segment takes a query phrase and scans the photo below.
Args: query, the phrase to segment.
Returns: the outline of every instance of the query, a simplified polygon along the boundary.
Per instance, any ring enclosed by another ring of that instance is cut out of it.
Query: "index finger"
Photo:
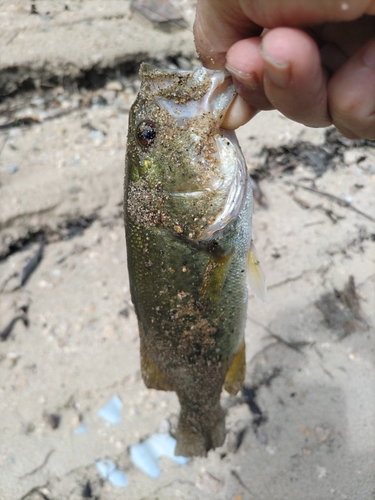
[[[225,65],[225,55],[229,48],[236,42],[242,39],[259,36],[264,27],[269,29],[282,26],[306,27],[329,22],[337,22],[354,20],[365,14],[373,15],[375,11],[375,0],[237,0],[198,0],[194,30],[196,48],[202,62],[206,67],[214,69],[223,69]]]
[[[259,36],[263,28],[252,22],[244,13],[240,5],[240,0],[217,0],[213,1],[207,0],[200,0],[197,5],[194,27],[194,35],[196,48],[199,56],[204,66],[211,69],[224,69],[226,60],[226,54],[229,48],[238,40],[255,36]]]

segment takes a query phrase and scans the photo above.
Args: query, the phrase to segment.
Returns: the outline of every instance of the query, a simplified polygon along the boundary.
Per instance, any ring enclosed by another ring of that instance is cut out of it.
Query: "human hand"
[[[234,129],[248,121],[260,110],[276,108],[286,116],[307,126],[318,127],[334,124],[342,134],[350,138],[362,138],[375,139],[375,0],[198,0],[194,31],[197,50],[204,65],[214,69],[223,69],[225,65],[232,75],[238,94],[225,119],[224,127]]]

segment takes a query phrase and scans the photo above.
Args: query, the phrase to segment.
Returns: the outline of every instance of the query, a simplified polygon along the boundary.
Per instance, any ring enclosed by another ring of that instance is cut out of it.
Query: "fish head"
[[[141,87],[136,100],[131,109],[129,120],[127,163],[128,182],[138,184],[143,193],[153,191],[153,196],[147,198],[163,216],[159,219],[159,223],[174,228],[193,239],[201,239],[202,235],[225,209],[231,187],[238,168],[238,144],[233,133],[222,131],[220,127],[226,112],[235,97],[235,90],[229,73],[201,68],[193,71],[163,70],[144,63],[140,71]]]

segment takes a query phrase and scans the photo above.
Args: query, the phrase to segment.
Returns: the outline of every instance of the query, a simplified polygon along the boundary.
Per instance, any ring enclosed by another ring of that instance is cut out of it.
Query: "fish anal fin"
[[[257,254],[254,244],[252,240],[251,243],[247,258],[247,270],[249,285],[255,296],[262,300],[264,302],[266,299],[266,290],[265,275]]]
[[[147,388],[166,391],[173,391],[174,389],[167,376],[159,369],[155,363],[150,357],[145,349],[143,349],[141,344],[141,371],[143,380]]]
[[[227,373],[225,378],[224,387],[227,392],[235,396],[242,388],[244,382],[245,376],[246,365],[245,358],[245,342],[243,341],[238,351],[235,356]]]

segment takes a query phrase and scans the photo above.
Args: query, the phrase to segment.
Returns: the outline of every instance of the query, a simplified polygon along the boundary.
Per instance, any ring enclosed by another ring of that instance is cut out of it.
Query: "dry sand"
[[[180,56],[178,64],[188,66],[194,54],[191,32],[177,27],[158,27],[130,10],[129,1],[35,2],[38,14],[30,14],[29,2],[1,2],[0,81],[4,94],[20,86],[25,90],[9,96],[1,106],[0,129],[0,392],[0,500],[157,499],[287,500],[375,499],[375,369],[374,365],[375,257],[375,153],[374,142],[353,143],[326,131],[305,128],[274,112],[262,113],[237,133],[249,166],[259,184],[263,199],[255,203],[254,224],[255,242],[267,276],[268,294],[266,305],[250,297],[246,331],[247,373],[244,393],[234,397],[223,394],[223,404],[228,410],[225,446],[182,466],[162,457],[160,478],[154,480],[131,464],[128,448],[159,431],[173,430],[179,410],[176,395],[145,389],[140,374],[137,325],[129,293],[122,213],[122,185],[128,112],[139,83],[130,70],[141,60],[156,57],[170,65],[169,56]],[[111,459],[127,476],[128,486],[121,489],[102,479],[94,463],[99,459]],[[97,411],[116,394],[123,403],[120,423],[112,425],[99,418]],[[190,1],[175,2],[190,24],[194,13]],[[96,78],[99,83],[95,90],[86,87]],[[87,430],[81,434],[74,432],[83,423]],[[38,90],[29,90],[34,84],[43,86]]]

